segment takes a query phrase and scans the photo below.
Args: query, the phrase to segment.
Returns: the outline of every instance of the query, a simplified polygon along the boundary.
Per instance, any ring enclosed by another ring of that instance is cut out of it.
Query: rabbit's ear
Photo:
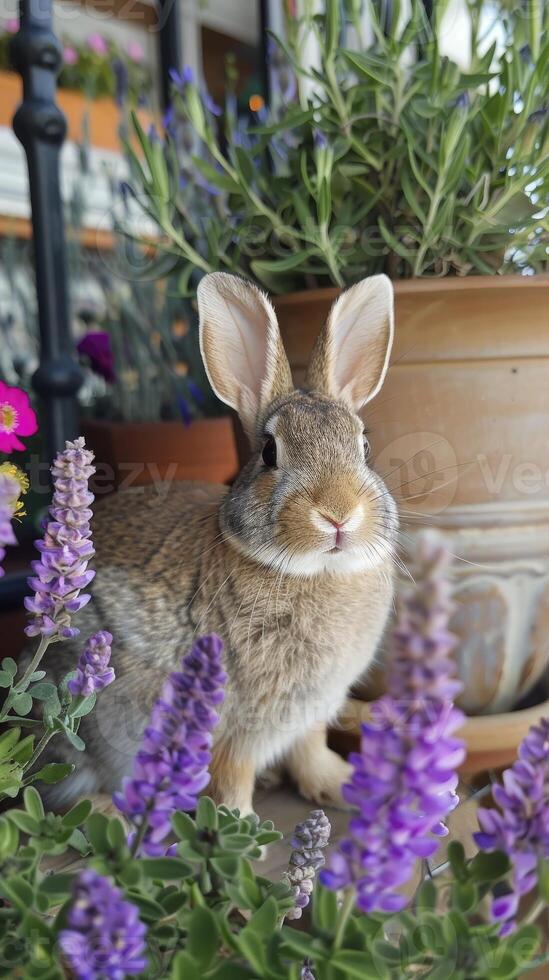
[[[275,312],[265,295],[254,286],[237,277],[223,273],[213,273],[205,276],[199,283],[197,294],[200,322],[200,348],[209,380],[217,396],[226,404],[238,411],[247,434],[254,443],[258,422],[269,403],[293,389],[292,376],[280,335]]]
[[[393,288],[390,279],[384,275],[377,275],[363,280],[343,293],[332,307],[328,319],[317,340],[312,354],[306,381],[308,387],[345,402],[355,413],[379,392],[388,368],[394,333]]]

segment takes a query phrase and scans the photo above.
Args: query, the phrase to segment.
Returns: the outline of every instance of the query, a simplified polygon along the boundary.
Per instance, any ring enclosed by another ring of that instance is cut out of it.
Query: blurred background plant
[[[261,98],[250,100],[251,120],[237,116],[232,73],[228,74],[224,112],[195,83],[189,69],[173,75],[173,103],[164,120],[164,139],[134,123],[143,151],[141,159],[127,142],[134,196],[160,229],[166,252],[178,256],[179,290],[186,295],[194,292],[193,272],[220,269],[250,276],[275,293],[331,284],[342,286],[384,269],[393,277],[543,272],[548,267],[549,123],[549,72],[548,5],[471,0],[471,60],[467,72],[439,50],[439,28],[447,3],[436,3],[429,23],[423,3],[413,0],[409,15],[398,2],[382,15],[371,5],[372,38],[363,37],[359,3],[328,0],[319,14],[307,3],[303,17],[287,19],[287,36],[270,55],[276,92],[268,112]],[[487,47],[487,21],[497,24],[497,38]],[[317,66],[303,56],[312,46],[317,52]]]
[[[123,48],[99,33],[90,33],[85,43],[78,43],[71,39],[63,38],[63,64],[58,80],[59,87],[83,92],[90,98],[110,97],[120,99],[123,90],[132,104],[142,105],[148,102],[152,84],[151,72],[144,62],[144,53],[139,43],[131,40]],[[0,70],[11,70],[10,43],[19,26],[18,18],[11,18],[0,25]]]
[[[80,146],[81,178],[73,187],[66,208],[68,235],[69,287],[76,346],[86,377],[79,395],[83,416],[128,421],[182,420],[186,425],[195,417],[215,414],[218,404],[206,381],[197,341],[197,318],[193,302],[178,295],[177,278],[162,256],[160,269],[153,252],[114,230],[111,249],[107,251],[85,247],[83,233],[86,212],[88,163],[87,146]],[[32,266],[32,249],[28,242],[8,236],[0,245],[1,266],[0,289],[0,377],[29,391],[31,377],[38,364],[38,325]],[[104,172],[109,187],[112,213],[121,212],[130,220],[127,189],[114,172]]]

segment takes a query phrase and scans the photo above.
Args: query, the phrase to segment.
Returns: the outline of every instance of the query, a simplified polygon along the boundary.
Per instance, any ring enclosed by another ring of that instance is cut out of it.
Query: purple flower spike
[[[176,810],[195,810],[198,795],[209,782],[208,768],[211,758],[212,731],[219,719],[216,708],[224,700],[224,686],[227,676],[221,667],[222,640],[213,634],[199,638],[189,653],[183,658],[181,671],[172,673],[166,682],[160,697],[155,703],[140,749],[135,757],[132,776],[124,780],[121,792],[115,793],[113,799],[118,809],[132,821],[136,828],[141,828],[143,819],[148,823],[142,846],[144,853],[154,856],[166,853],[166,846],[163,842],[171,830],[171,817]]]
[[[59,933],[59,945],[73,976],[79,980],[122,980],[127,976],[141,973],[149,965],[145,956],[146,926],[140,921],[138,910],[133,904],[124,900],[119,889],[113,886],[109,880],[92,870],[86,869],[79,874],[73,886],[73,900],[68,913],[68,927]]]
[[[21,487],[16,479],[7,473],[0,473],[0,578],[4,575],[4,571],[1,565],[5,555],[5,545],[14,545],[17,543],[11,522],[16,512],[18,499],[21,491]]]
[[[533,889],[538,881],[538,862],[549,859],[549,717],[532,727],[519,748],[519,757],[512,767],[503,773],[503,786],[495,785],[491,794],[500,809],[478,809],[478,817],[481,830],[474,835],[476,842],[483,851],[502,850],[508,854],[513,868],[508,893],[495,896],[491,910],[493,919],[502,923],[500,935],[508,935],[515,927],[515,917],[520,897]]]
[[[290,858],[288,869],[283,876],[283,881],[292,889],[294,896],[294,906],[286,914],[286,918],[290,920],[301,918],[303,909],[309,904],[311,895],[313,891],[316,872],[325,864],[323,849],[328,845],[331,831],[331,825],[327,817],[322,809],[311,811],[307,819],[295,827],[292,843],[293,849]]]
[[[58,454],[52,466],[54,493],[49,511],[50,517],[45,526],[44,538],[35,543],[42,556],[31,564],[34,574],[27,581],[36,594],[25,599],[25,606],[31,614],[31,620],[25,631],[27,635],[62,639],[75,637],[80,631],[71,626],[71,616],[87,604],[91,596],[80,593],[93,579],[95,572],[88,569],[88,563],[95,553],[91,539],[90,520],[92,516],[90,505],[94,498],[88,487],[88,480],[95,470],[92,464],[93,454],[85,448],[84,438],[79,438],[72,442],[67,442],[65,450]]]
[[[190,66],[186,66],[180,71],[174,68],[169,68],[169,76],[175,87],[182,91],[190,84],[194,83],[194,74],[192,69]]]
[[[458,639],[449,629],[448,625],[455,608],[451,598],[451,586],[448,576],[451,558],[436,532],[426,532],[420,538],[414,573],[420,586],[419,591],[409,589],[398,596],[397,623],[392,636],[390,668],[387,672],[389,694],[398,699],[406,699],[411,709],[423,705],[426,700],[453,700],[462,691],[462,684],[455,676],[455,663],[451,656]]]
[[[76,676],[68,682],[68,689],[73,696],[88,696],[103,689],[115,680],[115,673],[113,668],[109,666],[111,654],[112,635],[106,631],[101,631],[91,636],[88,641],[78,663]]]
[[[389,693],[372,705],[372,722],[363,725],[360,752],[349,756],[354,769],[350,783],[343,787],[344,798],[359,810],[349,823],[349,835],[329,858],[327,868],[320,873],[320,881],[328,888],[356,887],[358,908],[367,913],[377,911],[392,913],[401,910],[408,900],[398,889],[412,877],[417,859],[430,857],[438,847],[437,838],[448,833],[444,820],[458,802],[456,769],[465,757],[464,743],[453,736],[465,718],[452,704],[451,697],[458,688],[452,676],[453,664],[447,657],[455,642],[447,627],[452,608],[445,577],[449,557],[439,543],[430,538],[421,543],[417,590],[404,596],[399,605],[391,658],[388,665]]]

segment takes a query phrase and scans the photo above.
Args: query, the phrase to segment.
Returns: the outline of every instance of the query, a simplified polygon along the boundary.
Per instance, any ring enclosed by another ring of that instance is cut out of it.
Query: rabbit
[[[50,801],[62,807],[83,794],[113,793],[128,773],[154,698],[197,634],[216,632],[223,638],[227,688],[213,742],[209,796],[244,814],[252,811],[255,777],[271,765],[281,763],[305,798],[317,804],[343,805],[341,786],[349,778],[350,764],[326,746],[326,730],[341,709],[350,686],[369,668],[393,599],[393,563],[398,531],[397,507],[384,484],[368,465],[368,447],[359,411],[379,392],[387,371],[393,338],[393,295],[390,280],[382,274],[365,279],[338,297],[314,347],[304,387],[295,389],[272,304],[256,286],[226,273],[209,273],[198,286],[200,350],[214,393],[239,415],[251,445],[251,457],[231,487],[179,482],[160,494],[156,486],[134,488],[105,498],[97,504],[93,523],[96,575],[91,603],[77,615],[82,637],[105,628],[114,635],[112,661],[118,680],[98,695],[95,711],[83,719],[80,730],[87,751],[79,756],[59,736],[53,743],[53,757],[76,761],[74,776],[50,789]],[[70,640],[51,649],[51,660],[60,673],[75,667],[79,647]]]

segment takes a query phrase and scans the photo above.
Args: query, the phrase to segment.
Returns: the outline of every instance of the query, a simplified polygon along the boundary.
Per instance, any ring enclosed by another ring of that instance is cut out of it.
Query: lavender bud
[[[88,487],[88,480],[95,470],[92,464],[93,454],[85,448],[84,438],[79,438],[72,442],[67,442],[65,450],[57,455],[51,469],[54,485],[53,499],[49,509],[50,517],[46,524],[43,539],[34,543],[42,556],[31,564],[34,574],[27,581],[36,594],[24,600],[26,609],[31,613],[30,622],[25,631],[28,636],[40,635],[47,637],[72,638],[80,632],[71,625],[71,616],[85,606],[91,597],[80,592],[93,580],[95,572],[88,569],[88,563],[95,553],[91,539],[90,520],[92,516],[90,505],[94,498]]]

